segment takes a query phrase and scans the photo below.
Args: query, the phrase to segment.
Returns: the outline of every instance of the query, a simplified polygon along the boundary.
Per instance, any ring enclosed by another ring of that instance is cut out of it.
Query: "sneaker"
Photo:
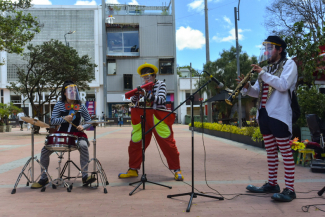
[[[36,182],[31,185],[31,189],[37,189],[41,188],[49,183],[48,179],[47,178],[45,179],[41,179],[37,182]]]
[[[272,195],[274,196],[270,197],[274,200],[284,202],[290,202],[294,199],[296,199],[296,195],[295,192],[287,188],[286,188],[281,192],[283,193],[276,193]]]
[[[92,174],[89,176],[82,177],[82,181],[84,186],[88,185],[96,181],[97,180],[95,174]]]
[[[278,184],[274,186],[270,185],[269,183],[265,183],[262,187],[257,187],[253,185],[249,185],[245,188],[249,191],[255,193],[278,193],[280,192],[280,188]]]
[[[183,175],[182,175],[181,171],[177,171],[179,172],[175,172],[175,180],[178,181],[183,181],[184,179]]]
[[[138,174],[137,170],[130,169],[125,173],[121,173],[117,176],[120,178],[125,178],[138,177]]]

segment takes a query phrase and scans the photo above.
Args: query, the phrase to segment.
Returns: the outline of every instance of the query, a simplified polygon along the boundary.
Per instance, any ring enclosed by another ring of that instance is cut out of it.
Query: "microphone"
[[[319,196],[323,196],[322,195],[325,191],[325,187],[319,191],[318,194]]]
[[[209,73],[206,71],[204,71],[205,73],[209,75],[212,80],[216,83],[217,83],[219,88],[223,88],[224,86],[225,85],[221,82],[220,82]]]

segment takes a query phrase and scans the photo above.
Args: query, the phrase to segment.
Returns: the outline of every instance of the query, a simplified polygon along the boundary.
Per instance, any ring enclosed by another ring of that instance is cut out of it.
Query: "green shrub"
[[[263,140],[262,134],[260,132],[259,127],[244,127],[240,128],[236,126],[223,124],[216,123],[212,123],[202,122],[204,123],[198,122],[194,122],[194,127],[198,128],[202,128],[202,124],[204,129],[214,130],[223,132],[227,132],[235,134],[243,135],[252,137],[252,140],[256,142],[259,142]],[[188,125],[191,126],[191,124]]]

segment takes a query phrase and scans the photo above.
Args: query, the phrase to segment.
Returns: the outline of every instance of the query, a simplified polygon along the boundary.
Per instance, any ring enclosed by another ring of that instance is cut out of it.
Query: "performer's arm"
[[[243,88],[241,92],[244,95],[242,96],[248,95],[252,97],[258,98],[259,92],[259,84],[258,79],[253,86],[252,86],[250,82],[248,82],[249,85],[247,89],[245,88]]]
[[[273,75],[269,73],[265,73],[265,71],[262,71],[259,75],[263,81],[273,87],[277,90],[281,92],[285,92],[293,85],[294,85],[297,80],[298,73],[297,72],[297,67],[296,63],[292,60],[287,60],[284,66],[283,65],[283,70],[280,77]]]
[[[81,116],[84,118],[85,122],[90,121],[91,121],[91,118],[88,112],[88,111],[84,105],[81,105],[80,112],[81,112]],[[91,128],[91,124],[86,124],[82,125],[82,126],[84,130],[89,128],[90,126]]]
[[[158,104],[156,105],[165,105],[166,101],[166,97],[167,93],[166,88],[166,84],[163,82],[162,82],[158,90],[156,91],[158,91],[158,95],[155,95],[151,93],[150,95],[149,93],[148,99],[149,99],[154,102]]]
[[[60,114],[61,114],[60,109],[61,111],[62,107],[65,109],[64,107],[64,103],[60,102],[59,102],[57,103],[56,103],[52,112],[51,121],[51,125],[61,125],[63,123],[67,123],[67,121],[62,118]]]

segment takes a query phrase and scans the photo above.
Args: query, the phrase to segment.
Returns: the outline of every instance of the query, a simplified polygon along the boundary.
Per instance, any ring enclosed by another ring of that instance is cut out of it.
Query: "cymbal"
[[[90,124],[94,126],[102,123],[110,123],[107,121],[88,121],[84,123],[86,124]]]
[[[31,123],[33,125],[45,128],[49,128],[50,126],[47,124],[36,119],[31,118],[27,117],[21,117],[22,120],[26,122]]]

